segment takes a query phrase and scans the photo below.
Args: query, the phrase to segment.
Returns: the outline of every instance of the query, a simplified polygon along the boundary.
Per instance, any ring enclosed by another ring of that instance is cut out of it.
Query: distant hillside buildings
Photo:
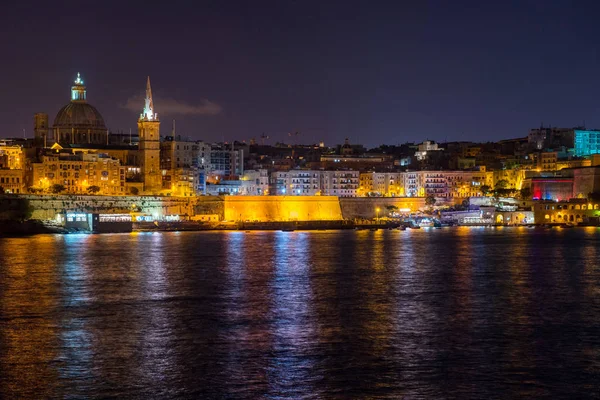
[[[169,135],[161,135],[159,117],[154,104],[149,77],[146,84],[146,94],[137,123],[137,133],[110,132],[100,112],[88,102],[86,87],[79,73],[72,86],[69,103],[60,109],[51,125],[47,113],[34,114],[34,139],[8,139],[0,142],[0,191],[12,193],[52,193],[120,195],[137,194],[172,196],[221,195],[258,195],[368,197],[433,197],[442,202],[459,202],[466,198],[486,195],[498,188],[524,190],[534,199],[564,200],[570,197],[582,197],[600,191],[600,131],[577,128],[542,127],[529,130],[528,136],[488,143],[427,141],[397,145],[383,145],[371,150],[345,140],[341,145],[327,147],[322,143],[312,145],[264,144],[265,134],[248,142],[212,143],[187,139],[176,133],[174,125]]]

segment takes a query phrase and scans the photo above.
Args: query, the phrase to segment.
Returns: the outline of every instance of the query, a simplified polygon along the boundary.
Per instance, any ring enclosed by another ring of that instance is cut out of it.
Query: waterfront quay
[[[0,195],[0,231],[5,234],[53,232],[57,233],[88,232],[100,233],[142,231],[246,230],[307,230],[369,228],[428,227],[457,226],[509,226],[554,225],[563,226],[598,225],[599,205],[585,201],[555,202],[542,201],[518,202],[509,200],[494,202],[492,198],[472,198],[468,207],[457,210],[452,206],[441,204],[434,207],[426,204],[426,198],[376,197],[368,198],[346,198],[334,196],[202,196],[192,197],[144,196],[18,195]]]

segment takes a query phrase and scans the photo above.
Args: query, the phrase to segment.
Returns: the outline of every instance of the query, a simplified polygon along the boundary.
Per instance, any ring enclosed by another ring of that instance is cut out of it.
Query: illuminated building
[[[66,193],[79,193],[84,194],[88,193],[87,189],[92,186],[97,186],[99,190],[98,195],[125,195],[125,169],[118,160],[113,159],[104,154],[77,153],[55,150],[41,155],[41,162],[32,163],[34,188],[43,191],[50,192],[53,185],[64,185]]]
[[[199,169],[198,165],[199,151],[199,147],[197,143],[187,140],[181,140],[181,137],[167,136],[160,142],[160,159],[162,179],[162,188],[177,196],[193,196],[200,190],[199,185]]]
[[[483,169],[475,171],[414,171],[394,173],[361,173],[359,193],[360,196],[405,197],[424,197],[431,196],[441,199],[461,198],[481,196],[481,186],[489,184],[493,176]]]
[[[357,192],[358,196],[368,196],[374,192],[374,183],[373,185],[374,172],[366,172],[364,173],[360,173],[359,178],[359,188]]]
[[[490,172],[491,175],[490,182],[486,183],[490,188],[494,188],[496,183],[503,180],[507,182],[507,188],[513,188],[517,190],[521,190],[525,176],[525,170],[513,168],[514,169],[500,169]]]
[[[578,168],[571,169],[573,176],[573,197],[582,198],[587,198],[590,193],[600,193],[600,167],[594,166],[596,167]]]
[[[428,152],[438,151],[443,150],[439,148],[437,143],[433,141],[425,141],[418,145],[418,149],[415,153],[416,158],[420,161],[425,160],[426,157]]]
[[[582,158],[561,160],[557,160],[556,165],[556,169],[559,170],[567,168],[579,168],[584,167],[595,166],[600,165],[600,154],[590,156],[590,158]],[[597,159],[595,163],[593,159]]]
[[[0,145],[0,186],[4,192],[11,193],[23,193],[25,188],[24,175],[24,169],[25,159],[23,150],[21,146]]]
[[[359,171],[321,171],[321,195],[327,196],[350,197],[356,197],[359,185]]]
[[[0,168],[0,187],[4,192],[17,194],[24,193],[25,186],[24,181],[23,170],[9,169],[4,169]]]
[[[542,152],[535,154],[533,158],[536,160],[537,168],[543,171],[553,171],[557,170],[558,152]]]
[[[244,171],[244,162],[243,164],[244,154],[243,149],[234,150],[232,144],[231,149],[228,149],[226,143],[221,145],[212,145],[210,149],[210,154],[206,162],[209,166],[208,171],[208,181],[215,182],[226,177],[238,177],[243,175]]]
[[[533,199],[561,201],[568,200],[572,198],[587,198],[590,193],[600,193],[600,167],[584,167],[580,168],[563,169],[559,171],[549,172],[527,171],[525,175],[523,186],[531,189]]]
[[[258,170],[249,170],[245,171],[243,176],[240,178],[241,182],[240,190],[242,195],[263,195],[268,194],[269,188],[269,175],[267,169],[260,169]]]
[[[144,184],[144,192],[148,194],[159,193],[162,189],[162,176],[160,168],[160,122],[154,108],[150,83],[150,78],[148,77],[147,81],[145,103],[143,110],[138,120],[139,148],[141,155],[141,173]]]
[[[270,194],[273,195],[308,196],[317,195],[347,197],[353,197],[357,196],[359,185],[359,171],[330,171],[308,170],[291,170],[287,171],[272,172]]]
[[[542,176],[540,177],[534,177],[530,179],[530,186],[533,199],[546,200],[553,200],[557,201],[562,200],[567,200],[573,197],[573,177],[546,177]]]
[[[321,171],[309,170],[291,170],[287,171],[273,172],[271,178],[274,184],[274,190],[271,194],[275,195],[310,196],[320,193],[321,189]]]
[[[105,214],[93,213],[67,212],[64,216],[64,227],[68,230],[85,231],[97,233],[131,232],[133,227],[132,214]],[[59,215],[59,219],[63,220],[63,215]]]
[[[12,169],[19,170],[24,169],[25,159],[23,149],[21,146],[11,145],[0,145],[0,168],[5,169]]]
[[[107,144],[108,140],[108,131],[106,127],[102,116],[97,109],[87,102],[86,88],[83,81],[78,73],[77,77],[71,88],[71,96],[70,103],[61,108],[58,112],[56,116],[51,130],[48,130],[48,118],[46,114],[39,113],[35,115],[35,121],[34,132],[39,143],[48,146],[54,143],[59,143],[63,145],[72,144]]]
[[[440,198],[460,198],[477,197],[482,195],[481,186],[486,184],[486,171],[423,171],[425,176],[424,179],[425,195]]]
[[[58,112],[51,128],[48,127],[48,115],[43,113],[34,114],[34,122],[35,146],[45,148],[53,147],[56,151],[58,146],[62,149],[70,150],[73,154],[105,154],[109,157],[120,160],[121,167],[125,167],[126,177],[130,187],[147,194],[156,194],[162,191],[162,179],[160,167],[160,123],[154,108],[149,77],[147,82],[144,108],[138,120],[138,140],[134,143],[132,134],[127,135],[122,133],[114,135],[107,130],[103,119],[99,111],[87,102],[87,95],[83,80],[79,74],[71,88],[71,101]],[[29,186],[37,187],[40,183],[30,177],[31,173],[28,169],[26,176]],[[31,157],[31,163],[44,163],[36,154]]]
[[[405,195],[408,197],[422,197],[425,195],[424,191],[422,187],[422,183],[423,175],[416,171],[409,171],[404,174],[404,181]]]
[[[575,130],[574,133],[575,137],[574,144],[574,151],[576,156],[581,157],[588,157],[594,154],[600,154],[600,131],[594,130]]]
[[[579,200],[565,201],[536,202],[533,206],[534,217],[537,224],[550,223],[564,223],[577,224],[587,222],[593,220],[597,223],[600,216],[600,204],[588,202],[584,199]]]
[[[404,182],[406,173],[400,173],[366,172],[360,174],[358,194],[360,196],[377,196],[388,197],[405,196]]]

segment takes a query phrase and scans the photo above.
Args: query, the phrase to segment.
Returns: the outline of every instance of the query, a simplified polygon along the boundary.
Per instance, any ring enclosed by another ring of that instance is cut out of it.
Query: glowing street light
[[[380,209],[378,206],[376,209],[376,219],[378,223],[379,221],[379,215]]]

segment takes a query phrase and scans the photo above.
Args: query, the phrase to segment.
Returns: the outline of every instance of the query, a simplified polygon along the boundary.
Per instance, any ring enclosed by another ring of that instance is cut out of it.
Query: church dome
[[[89,104],[84,102],[71,102],[60,109],[54,120],[54,128],[92,128],[106,130],[106,127],[102,116],[96,108]]]
[[[109,140],[107,131],[103,117],[96,108],[87,103],[86,89],[79,73],[71,89],[71,102],[59,110],[54,120],[53,128],[54,140],[59,143],[64,144],[107,144]]]

